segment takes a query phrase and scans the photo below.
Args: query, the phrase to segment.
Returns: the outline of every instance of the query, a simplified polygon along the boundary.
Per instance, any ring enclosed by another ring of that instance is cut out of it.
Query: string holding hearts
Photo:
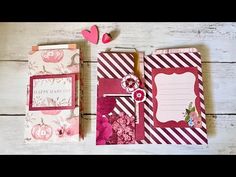
[[[86,40],[94,44],[98,44],[99,38],[99,31],[97,26],[95,25],[94,25],[90,27],[90,30],[85,29],[81,31],[81,33]],[[104,44],[108,43],[112,41],[112,37],[110,33],[104,33],[102,37],[102,41]]]

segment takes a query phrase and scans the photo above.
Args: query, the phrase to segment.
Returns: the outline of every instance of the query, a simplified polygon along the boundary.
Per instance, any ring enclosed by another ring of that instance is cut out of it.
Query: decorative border
[[[31,76],[30,79],[30,85],[29,102],[29,110],[32,111],[49,110],[57,110],[74,109],[75,107],[75,76],[77,75],[73,74],[60,74],[58,75],[39,75]],[[68,78],[66,77],[71,77],[72,79],[72,105],[70,106],[62,106],[56,107],[58,106],[52,107],[34,107],[32,106],[33,100],[33,80],[36,79],[40,79],[57,78]]]
[[[156,75],[159,74],[165,74],[169,75],[174,74],[181,74],[189,72],[193,74],[194,74],[195,78],[194,87],[194,92],[196,96],[195,101],[195,105],[198,113],[199,111],[200,113],[200,103],[199,90],[198,75],[197,68],[195,67],[187,67],[183,68],[166,68],[152,69],[152,79],[153,95],[153,99],[152,97],[153,103],[153,116],[154,126],[157,127],[165,128],[168,127],[178,127],[182,128],[189,127],[186,121],[181,121],[177,122],[173,120],[174,121],[162,122],[158,121],[158,119],[156,116],[156,115],[158,108],[158,100],[157,102],[156,97],[158,90],[158,89],[154,81]]]

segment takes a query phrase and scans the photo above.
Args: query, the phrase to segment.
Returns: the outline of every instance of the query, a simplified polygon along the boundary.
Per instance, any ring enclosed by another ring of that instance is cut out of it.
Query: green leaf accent
[[[186,109],[187,114],[191,113],[190,112],[190,110]]]
[[[195,108],[194,106],[191,110],[191,112],[195,112]]]
[[[188,122],[189,122],[190,118],[190,116],[188,114],[185,118],[185,121]]]

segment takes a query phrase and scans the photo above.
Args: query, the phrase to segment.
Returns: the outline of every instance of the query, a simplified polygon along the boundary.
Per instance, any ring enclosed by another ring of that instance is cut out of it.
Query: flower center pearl
[[[138,93],[137,96],[138,97],[140,98],[141,97],[141,93]]]

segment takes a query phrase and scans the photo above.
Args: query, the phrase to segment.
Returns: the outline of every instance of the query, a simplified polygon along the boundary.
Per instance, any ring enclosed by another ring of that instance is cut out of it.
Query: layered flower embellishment
[[[144,102],[146,99],[146,92],[145,90],[140,88],[140,80],[136,76],[132,74],[130,74],[126,75],[123,79],[122,77],[121,84],[122,88],[126,90],[126,92],[131,94],[133,101],[134,99],[137,103]]]
[[[135,144],[135,115],[129,115],[120,107],[117,113],[114,109],[117,109],[118,100],[114,97],[99,97],[97,100],[97,119],[96,142],[97,145],[110,144]],[[146,94],[145,90],[140,88],[141,84],[139,78],[132,74],[127,75],[121,79],[121,87],[126,90],[127,95],[133,99],[137,103],[144,102],[146,98]]]
[[[136,89],[133,93],[132,91],[132,97],[135,101],[139,103],[140,102],[144,102],[146,99],[146,93],[144,89],[141,89],[140,88]]]
[[[140,82],[138,78],[137,76],[136,78],[136,76],[132,74],[130,74],[126,75],[126,76],[122,78],[121,85],[123,89],[125,89],[128,93],[132,93],[134,91],[139,88],[140,84]]]
[[[196,128],[200,128],[202,127],[202,123],[201,116],[197,113],[195,108],[192,103],[191,101],[189,104],[189,105],[184,114],[185,118],[185,120],[191,128],[192,127]]]

